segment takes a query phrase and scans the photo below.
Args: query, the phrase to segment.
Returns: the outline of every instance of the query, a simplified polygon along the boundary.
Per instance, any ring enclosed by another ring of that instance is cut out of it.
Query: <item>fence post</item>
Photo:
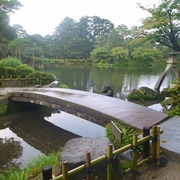
[[[63,180],[68,180],[68,162],[66,161],[62,163],[62,170]]]
[[[2,77],[2,87],[5,87],[5,84],[3,74]]]
[[[21,87],[21,80],[19,75],[18,78],[18,86]]]
[[[134,134],[133,136],[133,140],[132,144],[133,146],[132,161],[132,171],[134,172],[133,176],[134,180],[137,179],[137,173],[136,175],[137,169],[137,165],[138,153],[137,149],[138,143],[137,142],[138,138],[137,134]]]
[[[43,167],[42,170],[43,180],[48,180],[52,179],[52,167],[48,165],[47,165]]]
[[[155,161],[156,165],[160,165],[160,126],[158,125],[154,126],[153,125],[152,132],[152,159]]]
[[[90,180],[91,178],[91,174],[90,176],[91,170],[90,172],[91,162],[91,158],[90,153],[88,150],[86,153],[86,169],[87,167],[86,171],[87,169],[86,174],[86,180]]]
[[[10,77],[10,87],[13,87],[13,83],[12,74]]]
[[[143,143],[143,157],[144,159],[149,157],[150,155],[150,141],[149,140]],[[149,136],[150,135],[150,131],[149,127],[144,127],[143,130],[143,137]]]
[[[112,180],[112,165],[113,151],[113,144],[109,144],[108,146],[107,153],[107,180]]]

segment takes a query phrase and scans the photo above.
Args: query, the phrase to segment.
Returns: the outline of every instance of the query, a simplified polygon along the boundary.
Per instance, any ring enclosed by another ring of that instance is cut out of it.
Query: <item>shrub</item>
[[[169,98],[166,99],[161,103],[167,113],[170,117],[176,116],[180,116],[180,82],[179,80],[179,84],[178,84],[174,87],[167,90],[168,94],[169,94]]]
[[[135,133],[139,134],[140,132],[132,128],[122,124],[123,123],[121,123],[117,121],[113,122],[115,123],[117,127],[121,130],[123,134],[122,139],[122,146],[124,146],[130,144],[132,141],[133,134],[135,134]],[[113,143],[117,148],[121,147],[118,140],[115,137],[112,132],[110,127],[111,125],[110,123],[106,125],[106,134],[107,136]]]
[[[15,68],[22,64],[20,60],[15,58],[4,58],[6,59],[2,59],[0,62],[0,66],[7,67],[11,67]]]
[[[15,78],[16,76],[16,69],[12,67],[8,67],[6,68],[7,74],[6,78],[7,77],[8,78],[12,78],[10,77]]]
[[[34,69],[27,65],[27,64],[23,64],[19,66],[16,68],[16,73],[18,77],[21,76],[19,77],[24,78],[28,75],[34,72]]]
[[[0,80],[2,77],[2,75],[5,79],[7,75],[7,71],[5,67],[1,66],[0,67]]]
[[[57,79],[54,75],[50,73],[40,72],[34,72],[30,74],[26,77],[29,79],[34,79],[35,83],[34,81],[34,85],[38,84],[41,85],[46,85],[50,83],[55,80],[57,80]],[[33,80],[29,80],[30,82]]]

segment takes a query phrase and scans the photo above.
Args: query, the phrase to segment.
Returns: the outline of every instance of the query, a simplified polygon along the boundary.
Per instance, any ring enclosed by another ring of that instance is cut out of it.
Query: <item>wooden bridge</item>
[[[62,110],[69,113],[83,118],[104,126],[109,122],[113,120],[116,120],[135,128],[141,130],[145,127],[151,127],[167,119],[168,115],[143,106],[119,99],[106,96],[94,93],[70,89],[56,88],[1,88],[0,90],[3,92],[8,92],[12,95],[10,97],[12,101],[21,102],[33,103],[49,107],[56,109]]]

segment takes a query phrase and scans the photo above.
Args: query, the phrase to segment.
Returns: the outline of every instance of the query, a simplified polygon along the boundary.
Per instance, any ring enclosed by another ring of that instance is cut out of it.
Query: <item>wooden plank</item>
[[[113,121],[111,121],[111,130],[116,139],[118,139],[118,140],[120,144],[121,146],[122,144],[122,136],[123,134],[121,130],[117,127]]]

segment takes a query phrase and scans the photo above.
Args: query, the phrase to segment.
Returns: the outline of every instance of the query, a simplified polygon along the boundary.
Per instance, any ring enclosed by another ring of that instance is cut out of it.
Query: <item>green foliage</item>
[[[133,90],[130,94],[129,93],[127,99],[130,100],[154,100],[155,98],[154,94],[150,94],[146,95],[144,90],[140,89],[136,90]]]
[[[6,78],[7,74],[7,72],[6,68],[0,65],[0,80],[3,76],[3,78]]]
[[[30,74],[34,72],[34,69],[27,65],[27,64],[23,64],[19,66],[16,68],[16,73],[18,77],[23,78],[24,78]]]
[[[4,58],[6,59],[2,59],[0,62],[0,66],[7,67],[11,67],[15,68],[22,64],[19,59],[13,58]]]
[[[146,8],[139,4],[140,8],[150,13],[152,15],[151,16],[145,19],[143,23],[143,26],[145,30],[150,30],[148,34],[147,33],[148,37],[150,34],[154,40],[162,45],[172,49],[175,51],[180,51],[180,36],[179,31],[180,33],[179,8],[179,0],[161,0],[161,2],[156,7],[155,5],[151,8]]]
[[[50,83],[55,80],[56,80],[56,78],[53,74],[49,73],[42,72],[36,71],[38,72],[34,72],[28,75],[27,74],[27,78],[32,79],[34,79],[35,83],[34,81],[34,84],[45,85],[49,84]]]
[[[21,168],[12,168],[8,170],[1,170],[0,173],[0,179],[5,180],[23,180],[32,179],[39,175],[42,171],[42,167],[46,165],[48,165],[52,166],[53,173],[55,174],[57,167],[59,163],[59,159],[61,151],[57,151],[59,152],[54,152],[48,155],[44,155],[38,156],[36,157],[32,160],[24,167],[20,169]],[[41,177],[42,176],[38,177],[41,178]]]
[[[128,59],[128,54],[129,54],[128,50],[123,47],[114,47],[111,51],[111,55],[113,56],[115,60],[119,62],[120,60],[124,60],[123,61]]]
[[[8,107],[6,104],[0,104],[0,116],[2,116],[6,114]]]
[[[139,133],[139,132],[132,128],[127,126],[128,125],[123,125],[123,124],[117,121],[113,122],[115,123],[117,127],[121,130],[123,134],[122,139],[122,146],[128,145],[128,144],[132,143],[133,134],[138,133]],[[110,123],[106,125],[106,134],[107,136],[113,143],[117,148],[121,147],[118,140],[115,137],[112,133],[111,128],[110,129],[111,124]]]
[[[139,47],[137,48],[136,48],[133,50],[131,55],[134,60],[141,62],[142,65],[151,63],[152,62],[160,58],[161,56],[162,58],[162,52],[161,52],[157,49],[152,48],[148,47]]]
[[[12,78],[10,77],[15,78],[16,78],[16,69],[12,67],[8,67],[6,68],[7,74],[7,78]]]
[[[180,116],[180,81],[179,79],[179,83],[173,88],[168,89],[166,93],[170,94],[169,95],[169,98],[166,99],[161,103],[162,105],[165,109],[167,113],[170,117],[177,116],[175,115]]]
[[[62,88],[69,88],[69,86],[65,84],[62,84],[62,83],[57,87]]]
[[[96,60],[107,59],[110,57],[110,54],[107,48],[103,47],[98,47],[92,51],[90,57],[92,60]]]

